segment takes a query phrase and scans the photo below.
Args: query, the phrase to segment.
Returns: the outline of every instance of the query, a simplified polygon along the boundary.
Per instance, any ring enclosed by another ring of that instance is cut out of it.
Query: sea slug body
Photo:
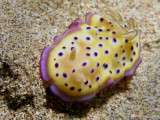
[[[71,23],[67,30],[60,36],[56,36],[54,39],[54,44],[50,46],[44,48],[41,54],[40,66],[40,70],[41,78],[46,82],[50,83],[50,89],[55,95],[59,96],[62,100],[67,101],[86,101],[92,99],[99,91],[105,87],[109,87],[114,85],[121,79],[126,76],[130,76],[134,74],[135,70],[141,62],[140,51],[140,32],[135,24],[134,19],[123,19],[119,13],[109,10],[112,15],[108,14],[105,18],[97,14],[88,13],[86,16],[85,23],[78,19]]]

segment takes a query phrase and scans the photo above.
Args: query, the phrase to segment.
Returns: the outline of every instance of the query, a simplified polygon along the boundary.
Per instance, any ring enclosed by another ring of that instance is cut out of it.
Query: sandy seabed
[[[160,119],[160,27],[160,0],[112,0],[114,1],[106,0],[97,1],[99,0],[56,0],[0,0],[0,119],[26,119],[31,120],[33,119],[42,120],[72,119],[80,119],[84,120],[89,119],[96,120],[100,119],[101,120],[134,119],[139,120],[141,119],[156,120]],[[97,13],[104,17],[106,11],[106,7],[110,7],[111,9],[119,11],[124,17],[131,17],[135,19],[138,27],[141,31],[141,50],[142,62],[137,69],[135,75],[132,77],[128,77],[123,79],[115,86],[111,89],[104,89],[91,101],[83,103],[66,103],[61,100],[50,92],[49,89],[44,86],[39,75],[39,65],[40,55],[44,47],[53,44],[53,38],[57,35],[61,35],[66,30],[68,25],[76,19],[80,18],[84,21],[85,17],[88,12]]]

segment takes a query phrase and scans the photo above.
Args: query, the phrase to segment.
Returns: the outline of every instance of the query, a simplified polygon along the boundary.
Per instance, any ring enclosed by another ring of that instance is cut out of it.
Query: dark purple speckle
[[[78,40],[78,37],[74,37],[74,40]]]
[[[90,47],[86,47],[87,50],[91,50],[91,48]]]
[[[125,60],[127,58],[124,56],[123,55],[122,60]]]
[[[109,38],[107,37],[104,39],[109,40]]]
[[[134,57],[136,54],[136,52],[134,50],[133,53]]]
[[[89,88],[93,87],[91,86],[93,85],[89,85]]]
[[[87,30],[90,30],[92,28],[90,27],[86,27]]]
[[[63,77],[66,78],[67,78],[67,74],[65,73],[63,73]]]
[[[103,40],[103,37],[100,36],[99,39],[102,40]]]
[[[71,44],[74,44],[74,42],[71,42]]]
[[[87,80],[85,83],[84,81],[84,85],[87,85],[89,81]]]
[[[82,65],[82,66],[86,66],[87,64],[87,62],[83,62]]]
[[[61,52],[57,55],[62,56],[63,56],[63,53]]]
[[[112,30],[112,34],[115,34],[117,32],[113,31]]]
[[[58,68],[59,66],[59,64],[57,63],[55,63],[55,68]]]
[[[99,46],[100,47],[104,46],[100,43]]]
[[[90,53],[86,53],[86,56],[90,56]]]
[[[86,40],[90,40],[90,37],[86,37]]]
[[[75,89],[72,85],[72,87],[70,87],[70,90],[74,90]]]
[[[94,56],[97,57],[98,55],[98,53],[96,52],[94,52]]]
[[[132,45],[131,48],[132,51],[134,49]]]
[[[138,41],[136,44],[136,47],[138,47]]]
[[[103,66],[104,69],[108,68],[108,64],[104,63]]]
[[[74,70],[73,68],[72,73],[75,73],[75,69]]]
[[[100,78],[98,75],[96,78],[96,82],[98,82]]]
[[[110,74],[112,74],[112,72],[113,71],[109,70]]]
[[[126,51],[124,50],[121,52],[124,53]]]
[[[71,47],[71,52],[72,50],[72,49],[75,47]]]
[[[82,88],[80,88],[79,87],[78,92],[81,92],[82,90]]]
[[[133,60],[133,58],[130,58],[130,62],[134,61]]]
[[[125,66],[125,63],[123,63],[123,66]]]
[[[116,52],[115,57],[118,57],[118,53],[117,54]]]
[[[94,69],[91,69],[90,73],[93,73],[94,71]]]
[[[128,39],[125,39],[125,43],[128,43]]]
[[[56,73],[56,77],[60,76],[58,75],[60,74]]]
[[[120,69],[117,69],[116,72],[118,75],[120,71]]]
[[[66,86],[68,86],[68,83],[63,84]]]
[[[111,31],[109,30],[111,29],[107,29],[107,32]]]
[[[103,22],[104,20],[104,18],[100,18],[100,21]]]
[[[115,38],[113,38],[113,43],[116,43],[117,41],[117,39]]]
[[[62,49],[66,49],[65,45],[64,47],[63,45]]]
[[[105,50],[105,54],[108,54],[110,52],[107,50]]]
[[[99,33],[100,32],[104,31],[102,29],[98,29]]]
[[[98,68],[100,64],[100,63],[98,61],[97,66]]]

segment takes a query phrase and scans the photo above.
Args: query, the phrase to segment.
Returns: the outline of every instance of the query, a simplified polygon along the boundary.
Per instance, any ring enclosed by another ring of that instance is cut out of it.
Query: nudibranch
[[[126,76],[130,76],[134,74],[135,70],[141,62],[140,51],[140,31],[132,18],[127,19],[123,19],[119,13],[115,11],[111,11],[104,18],[97,14],[88,13],[86,16],[85,23],[80,19],[78,19],[71,23],[66,31],[61,35],[55,37],[53,45],[45,47],[41,53],[40,68],[40,73],[42,79],[50,84],[50,89],[55,95],[59,96],[62,100],[67,101],[86,101],[91,99],[102,89],[106,87],[110,87],[117,83],[121,79]]]

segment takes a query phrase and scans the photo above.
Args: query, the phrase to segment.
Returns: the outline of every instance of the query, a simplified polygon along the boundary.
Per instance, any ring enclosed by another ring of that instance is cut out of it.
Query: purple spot
[[[87,80],[85,83],[84,81],[84,85],[87,85],[89,81]]]
[[[102,18],[100,18],[100,21],[103,22],[105,20]]]
[[[134,48],[133,47],[132,45],[131,48],[132,52]]]
[[[57,55],[62,56],[63,56],[63,53],[61,52]]]
[[[97,33],[94,35],[99,35]]]
[[[116,72],[118,75],[120,71],[120,69],[117,69]]]
[[[99,33],[100,32],[104,31],[102,29],[98,29]]]
[[[134,50],[133,53],[134,57],[136,54],[136,52]]]
[[[87,64],[87,62],[83,62],[82,65],[82,66],[86,66]]]
[[[98,61],[97,66],[98,68],[100,64],[100,63]]]
[[[72,85],[72,87],[70,87],[70,90],[74,90],[75,89]]]
[[[74,70],[73,68],[72,73],[75,73],[75,69]]]
[[[86,40],[90,40],[90,37],[86,37]]]
[[[123,66],[125,66],[125,63],[123,63]]]
[[[107,32],[110,32],[110,29],[107,29]]]
[[[66,86],[68,86],[68,83],[63,84]]]
[[[100,78],[98,75],[96,78],[96,82],[98,82]]]
[[[104,46],[100,43],[99,46],[100,47]]]
[[[72,49],[75,47],[71,47],[71,52],[72,50]]]
[[[109,22],[107,23],[111,24],[113,23]]]
[[[61,48],[66,49],[66,47],[64,46]]]
[[[96,52],[94,52],[94,56],[97,57],[98,55],[98,53]]]
[[[128,39],[125,39],[125,43],[128,43]]]
[[[118,63],[119,64],[120,64],[119,60]]]
[[[118,53],[117,54],[116,52],[115,57],[118,57]]]
[[[98,28],[96,25],[95,28]]]
[[[71,42],[71,44],[74,44],[74,42]]]
[[[104,63],[103,66],[104,69],[108,68],[108,64]]]
[[[90,56],[90,53],[86,53],[86,56]]]
[[[57,63],[55,63],[55,68],[58,68],[59,66],[59,64]]]
[[[81,92],[82,90],[82,88],[80,88],[79,87],[78,92]]]
[[[91,86],[93,85],[89,85],[89,88],[93,87]]]
[[[103,37],[100,36],[99,39],[102,40],[103,40]]]
[[[117,32],[113,31],[112,30],[112,34],[115,34]]]
[[[91,69],[90,73],[93,73],[94,71],[94,69]]]
[[[63,73],[63,77],[66,78],[67,78],[67,74],[65,73]]]
[[[60,76],[58,75],[60,74],[56,73],[56,77]]]
[[[74,37],[74,40],[78,40],[78,37]]]
[[[105,50],[105,54],[108,54],[110,52],[107,50]]]
[[[122,56],[122,60],[125,60],[126,59],[125,55],[123,58]]]
[[[112,74],[112,72],[113,71],[109,70],[110,74]]]
[[[90,47],[86,47],[87,50],[91,50],[91,48]]]
[[[117,39],[115,38],[113,38],[113,42],[116,43],[117,41]]]
[[[92,28],[90,27],[86,27],[87,30],[90,30]]]
[[[130,62],[134,61],[133,60],[133,58],[130,58]]]
[[[138,47],[138,41],[136,44],[136,47]]]
[[[109,40],[109,38],[107,37],[104,39]]]
[[[124,50],[121,52],[124,53],[126,51]]]

